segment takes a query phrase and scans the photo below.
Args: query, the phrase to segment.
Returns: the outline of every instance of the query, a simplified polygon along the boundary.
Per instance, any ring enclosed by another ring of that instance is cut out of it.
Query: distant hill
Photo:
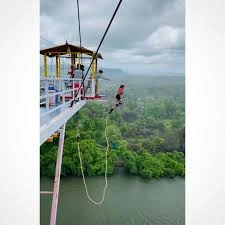
[[[136,76],[157,76],[161,77],[172,76],[180,76],[182,77],[183,76],[184,78],[185,74],[186,73],[172,72],[168,71],[164,72],[154,71],[149,71],[148,73],[144,72],[146,73],[141,72],[137,73],[129,73],[129,76],[133,77]]]
[[[116,79],[124,79],[124,78],[129,75],[122,70],[117,68],[98,68],[102,70],[103,70],[103,75],[108,78],[113,80]],[[61,73],[65,75],[63,76],[67,76],[68,71],[70,71],[70,65],[68,64],[64,64],[66,65],[61,65]],[[48,73],[50,76],[51,72],[53,74],[55,74],[55,65],[48,65]],[[44,72],[44,67],[42,66],[40,66],[40,73],[43,74]],[[81,72],[82,71],[76,71],[80,76]],[[84,73],[86,72],[85,70]]]
[[[151,74],[154,76],[185,76],[185,73],[171,72],[156,72]]]
[[[171,72],[165,72],[151,71],[148,73],[127,73],[121,69],[117,68],[108,68],[100,67],[99,69],[103,70],[103,75],[108,78],[114,80],[118,80],[129,79],[129,77],[140,76],[182,76],[180,77],[185,76],[185,73]],[[64,74],[64,76],[68,76],[68,71],[70,71],[70,65],[68,64],[63,64],[65,65],[61,65],[61,74]],[[48,65],[48,74],[55,74],[55,65]],[[44,67],[42,65],[40,68],[40,72],[43,76],[44,71]],[[81,71],[76,71],[76,72],[78,75],[78,77],[81,77]],[[87,68],[88,67],[84,68],[87,69]],[[86,72],[85,70],[84,73]]]
[[[108,78],[113,80],[116,79],[123,79],[127,77],[128,75],[127,73],[120,69],[116,68],[101,68],[103,71],[103,75]]]

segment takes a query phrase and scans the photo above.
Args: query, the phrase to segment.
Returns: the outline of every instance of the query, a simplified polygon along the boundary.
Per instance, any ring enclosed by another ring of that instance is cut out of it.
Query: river
[[[72,177],[62,178],[61,182],[59,198],[59,203],[57,219],[57,225],[185,225],[185,180],[182,178],[153,180],[147,182],[138,177],[128,176],[121,173],[109,177],[108,182],[108,187],[105,200],[102,206],[95,206],[87,199],[83,183],[81,178]],[[101,199],[102,192],[104,184],[104,177],[92,177],[87,178],[87,182],[91,196],[97,200]],[[40,217],[41,225],[49,225],[51,202],[51,195],[41,195],[40,212]],[[41,190],[48,191],[52,190],[53,186],[53,179],[41,178]]]

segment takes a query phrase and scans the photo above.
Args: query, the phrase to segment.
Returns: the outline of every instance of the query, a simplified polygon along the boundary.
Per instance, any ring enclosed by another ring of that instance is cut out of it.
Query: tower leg
[[[59,191],[60,183],[61,168],[63,151],[64,140],[65,128],[65,123],[62,128],[62,129],[59,130],[60,134],[59,139],[58,150],[56,166],[55,176],[54,181],[53,196],[52,201],[51,216],[50,221],[50,225],[56,225],[57,210],[58,202]]]

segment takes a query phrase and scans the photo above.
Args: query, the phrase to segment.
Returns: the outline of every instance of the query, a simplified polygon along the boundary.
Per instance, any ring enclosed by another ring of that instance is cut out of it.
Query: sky
[[[123,0],[103,43],[99,51],[103,56],[104,59],[99,62],[99,66],[107,68],[119,68],[129,73],[139,74],[177,73],[184,74],[185,70],[185,0]],[[40,35],[50,41],[57,45],[64,44],[66,41],[71,44],[79,45],[78,21],[77,16],[77,0],[40,0]],[[95,51],[117,5],[118,0],[79,0],[80,8],[82,46],[89,48]],[[52,45],[40,38],[40,48],[52,47]]]

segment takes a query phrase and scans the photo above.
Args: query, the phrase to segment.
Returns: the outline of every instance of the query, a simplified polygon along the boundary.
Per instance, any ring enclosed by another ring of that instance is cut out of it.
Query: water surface
[[[62,178],[60,187],[59,202],[57,221],[57,225],[184,225],[185,215],[185,182],[183,178],[151,180],[147,182],[138,177],[129,176],[122,174],[116,174],[108,178],[108,187],[105,200],[102,206],[96,206],[87,199],[83,183],[81,178]],[[98,202],[101,198],[102,192],[104,185],[104,177],[92,177],[87,178],[87,182],[90,194]],[[41,195],[41,225],[49,225],[51,205],[51,195]],[[41,190],[50,191],[53,187],[53,179],[41,178]]]

